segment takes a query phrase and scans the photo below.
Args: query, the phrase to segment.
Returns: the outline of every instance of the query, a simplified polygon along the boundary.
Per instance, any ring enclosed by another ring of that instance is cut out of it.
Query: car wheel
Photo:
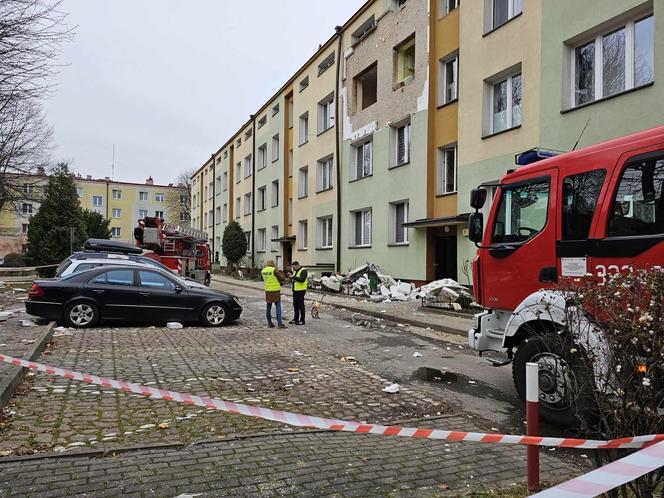
[[[230,322],[230,318],[227,307],[221,303],[211,303],[204,308],[201,316],[201,320],[205,326],[216,327],[228,324]]]
[[[65,322],[70,326],[76,328],[85,328],[94,326],[100,318],[100,314],[97,306],[91,302],[80,301],[71,304],[65,309],[64,318]]]
[[[570,353],[570,348],[563,345],[559,337],[532,336],[520,345],[515,355],[513,365],[513,379],[519,397],[525,402],[526,384],[526,364],[530,362],[539,364],[539,410],[541,418],[547,422],[559,427],[570,428],[578,427],[583,420],[588,421],[594,417],[594,380],[579,352]]]

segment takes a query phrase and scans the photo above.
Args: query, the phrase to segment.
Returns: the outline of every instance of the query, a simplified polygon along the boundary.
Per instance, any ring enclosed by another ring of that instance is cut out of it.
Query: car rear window
[[[61,275],[64,271],[66,269],[72,264],[72,260],[68,258],[63,261],[56,269],[55,276],[57,277]]]
[[[100,274],[90,280],[89,283],[100,284],[126,286],[134,286],[134,276],[132,270],[112,270]]]

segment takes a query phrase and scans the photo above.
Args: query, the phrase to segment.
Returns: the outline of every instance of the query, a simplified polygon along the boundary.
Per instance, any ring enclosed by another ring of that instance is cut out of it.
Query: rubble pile
[[[338,274],[327,277],[315,278],[311,283],[312,288],[366,298],[376,302],[382,302],[405,301],[417,299],[422,299],[423,305],[449,309],[460,311],[461,309],[470,307],[473,301],[472,297],[464,287],[454,280],[450,279],[437,280],[418,288],[412,283],[398,281],[383,271],[378,265],[367,263],[344,275]]]

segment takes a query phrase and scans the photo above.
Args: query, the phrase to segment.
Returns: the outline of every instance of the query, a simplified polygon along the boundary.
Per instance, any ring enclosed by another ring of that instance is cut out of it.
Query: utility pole
[[[73,253],[73,249],[75,232],[75,227],[71,226],[69,227],[70,231],[70,255],[74,254]]]

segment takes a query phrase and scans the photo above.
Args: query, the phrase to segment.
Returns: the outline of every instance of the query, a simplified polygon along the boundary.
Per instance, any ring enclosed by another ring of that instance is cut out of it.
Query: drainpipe
[[[343,32],[341,26],[336,26],[335,30],[338,42],[336,62],[336,79],[335,102],[335,128],[336,164],[336,201],[337,208],[336,225],[336,271],[340,273],[341,269],[341,212],[342,214],[341,203],[342,199],[341,192],[341,174],[340,135],[342,126],[340,116],[339,96],[342,52],[342,36]]]
[[[252,268],[256,267],[255,266],[255,204],[256,180],[256,128],[255,115],[251,114],[250,118],[252,122],[252,184],[251,197],[252,201],[251,220],[251,233],[250,237],[251,243],[251,258]]]
[[[211,155],[213,176],[212,189],[213,202],[212,203],[212,233],[211,256],[212,262],[214,262],[215,248],[215,242],[216,204],[216,168],[215,155],[213,154]]]

